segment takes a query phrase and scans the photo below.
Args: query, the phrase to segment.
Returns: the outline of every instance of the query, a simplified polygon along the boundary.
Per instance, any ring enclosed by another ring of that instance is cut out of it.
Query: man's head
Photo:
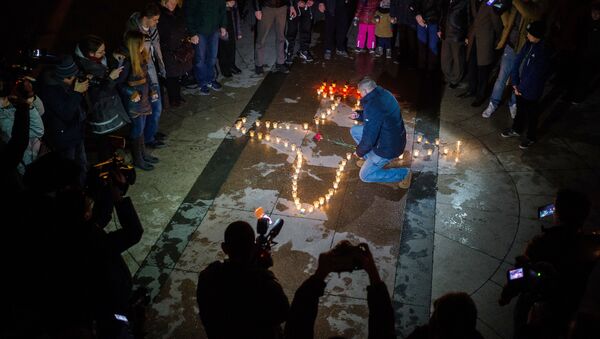
[[[160,13],[160,9],[155,3],[151,2],[146,5],[144,9],[140,13],[141,23],[143,27],[152,28],[156,27],[159,21]]]
[[[376,82],[372,79],[368,77],[364,77],[358,84],[358,90],[362,96],[360,97],[364,97],[376,88],[377,86]]]
[[[532,43],[537,43],[543,39],[545,33],[546,27],[545,23],[542,21],[535,21],[530,23],[527,27],[527,39]]]
[[[74,82],[75,78],[79,71],[78,67],[75,63],[71,55],[66,55],[61,58],[59,63],[54,70],[54,74],[57,79],[63,81],[65,84],[70,85]]]
[[[557,192],[555,200],[555,221],[561,224],[576,228],[581,228],[583,225],[590,211],[590,202],[586,195],[580,192],[568,189],[562,189]]]
[[[223,250],[228,256],[230,260],[238,262],[248,262],[252,260],[256,250],[255,241],[255,234],[253,229],[247,222],[241,221],[237,221],[232,223],[226,228],[224,236],[224,241],[221,246]]]
[[[591,14],[592,20],[596,21],[600,20],[600,3],[596,2],[597,3],[592,4],[591,9]]]
[[[469,295],[463,292],[448,293],[437,299],[434,303],[434,311],[430,320],[430,325],[435,334],[442,334],[448,338],[464,338],[471,337],[476,330],[477,316],[477,309],[474,302]]]

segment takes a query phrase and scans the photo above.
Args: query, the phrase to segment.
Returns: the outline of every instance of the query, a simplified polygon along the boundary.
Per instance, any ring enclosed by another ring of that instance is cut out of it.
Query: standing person
[[[543,20],[550,9],[549,0],[513,0],[512,6],[506,9],[502,8],[501,20],[504,26],[500,39],[496,48],[498,50],[503,50],[498,76],[494,84],[488,107],[483,111],[482,116],[486,118],[490,117],[498,108],[501,101],[514,64],[515,57],[521,50],[527,40],[527,27],[529,23],[538,20]],[[508,102],[511,117],[514,118],[517,111],[516,97],[512,93]]]
[[[151,148],[162,148],[166,146],[163,140],[165,135],[158,133],[159,122],[162,110],[161,93],[159,82],[159,78],[166,78],[166,73],[157,26],[160,16],[160,8],[154,3],[148,3],[141,12],[136,12],[131,15],[126,25],[126,31],[133,30],[141,32],[145,35],[144,43],[149,54],[148,73],[150,77],[152,91],[158,94],[158,100],[151,100],[152,113],[147,122],[144,132],[144,139],[147,146]]]
[[[325,5],[326,9],[325,14],[325,45],[324,60],[330,60],[335,48],[335,54],[342,57],[349,57],[347,50],[347,42],[346,37],[350,23],[349,18],[351,10],[348,0],[326,0]]]
[[[434,71],[437,67],[439,55],[439,42],[438,31],[440,15],[440,0],[413,0],[409,8],[413,14],[417,24],[418,56],[418,68],[429,71]]]
[[[276,54],[277,56],[275,68],[275,72],[289,73],[289,69],[285,63],[286,59],[285,50],[285,29],[288,16],[288,7],[289,9],[289,17],[293,19],[297,14],[295,9],[289,0],[254,0],[253,3],[255,16],[257,20],[256,35],[255,58],[255,73],[260,75],[264,72],[266,40],[269,33],[273,25],[276,37]]]
[[[192,68],[192,64],[193,50],[190,44],[182,9],[180,7],[179,0],[161,0],[160,14],[161,19],[157,26],[159,35],[161,38],[160,43],[165,65],[166,77],[164,81],[168,96],[170,106],[177,107],[181,105],[183,101],[181,94],[181,86],[180,79],[186,72]]]
[[[87,171],[87,158],[84,143],[85,111],[83,107],[84,101],[84,95],[89,89],[89,79],[79,79],[75,77],[79,72],[79,68],[75,63],[72,56],[68,55],[61,58],[60,62],[51,72],[46,74],[40,90],[40,95],[46,111],[43,118],[48,145],[63,157],[74,161],[80,166],[80,183],[84,185]]]
[[[355,47],[355,51],[359,53],[363,52],[366,48],[372,55],[375,51],[375,27],[376,29],[375,14],[379,4],[379,0],[358,0],[357,7],[354,17],[354,25],[358,25],[358,33]]]
[[[392,59],[392,42],[393,34],[392,25],[392,20],[390,16],[390,0],[382,0],[380,3],[375,16],[376,26],[375,32],[377,43],[377,47],[376,56],[380,57],[385,54],[387,59]]]
[[[314,0],[292,0],[292,7],[295,8],[297,15],[288,22],[286,34],[286,64],[291,65],[293,62],[296,37],[299,33],[299,40],[300,46],[297,55],[299,58],[305,62],[312,62],[314,59],[309,49],[311,41],[313,16],[314,16]],[[325,10],[325,5],[321,0],[317,0],[318,4],[318,10],[323,14]]]
[[[220,41],[219,44],[218,56],[221,73],[224,77],[230,77],[234,74],[240,74],[241,70],[235,65],[236,51],[236,40],[242,39],[242,31],[241,33],[239,6],[236,0],[226,0],[227,34],[227,38]]]
[[[502,24],[499,15],[496,14],[491,6],[487,6],[484,0],[471,0],[471,14],[474,19],[469,32],[467,52],[468,64],[468,70],[467,74],[469,87],[467,91],[459,95],[459,97],[466,98],[474,96],[476,100],[470,105],[473,107],[478,107],[483,104],[486,98],[486,91],[492,68],[496,58],[496,53],[495,48],[502,30]]]
[[[188,0],[184,2],[184,11],[188,30],[192,37],[190,40],[194,46],[195,51],[194,62],[194,73],[200,87],[200,95],[210,95],[210,89],[216,91],[220,91],[223,87],[216,79],[215,65],[218,51],[219,37],[223,38],[227,37],[227,23],[225,3],[223,1],[209,0]]]
[[[407,59],[409,65],[414,66],[417,49],[416,21],[409,8],[413,0],[397,0],[391,1],[390,10],[391,22],[397,24],[396,34],[398,38],[398,63],[401,58]]]
[[[535,21],[527,26],[527,42],[515,59],[511,74],[511,80],[514,93],[517,99],[517,112],[512,127],[503,131],[501,135],[506,138],[521,135],[527,128],[527,133],[526,137],[518,147],[522,149],[526,149],[537,141],[537,125],[539,113],[539,100],[543,93],[545,82],[549,74],[551,52],[543,40],[545,32],[545,23],[540,21]]]
[[[465,67],[465,47],[469,22],[469,0],[442,0],[441,7],[441,15],[438,36],[442,41],[441,56],[441,68],[446,80],[449,84],[449,88],[457,88],[464,75]]]
[[[133,163],[138,168],[144,170],[154,170],[153,163],[158,163],[158,158],[146,153],[144,139],[144,132],[152,113],[152,106],[151,101],[159,100],[159,97],[153,88],[148,64],[151,63],[148,50],[145,47],[145,35],[138,31],[128,31],[125,36],[126,54],[125,59],[121,60],[123,68],[119,81],[121,82],[120,87],[127,111],[132,121],[132,127],[130,133],[130,141]],[[122,59],[118,55],[117,58]]]
[[[358,89],[361,95],[364,109],[363,113],[354,113],[351,118],[357,120],[364,121],[364,125],[353,126],[350,131],[353,138],[358,145],[355,154],[362,159],[357,160],[357,164],[361,169],[358,177],[364,182],[397,182],[399,187],[405,189],[409,187],[411,178],[410,168],[396,168],[384,169],[385,165],[403,153],[406,143],[406,132],[398,102],[390,92],[380,87],[372,79],[364,78],[358,85]]]
[[[97,36],[89,35],[83,38],[77,45],[75,49],[76,62],[80,68],[90,79],[90,84],[87,95],[85,99],[88,107],[88,122],[92,132],[96,136],[98,156],[98,161],[104,161],[110,158],[113,154],[108,137],[108,134],[121,128],[131,122],[124,108],[117,89],[117,80],[123,68],[118,66],[110,70],[106,56],[106,45],[103,39]]]

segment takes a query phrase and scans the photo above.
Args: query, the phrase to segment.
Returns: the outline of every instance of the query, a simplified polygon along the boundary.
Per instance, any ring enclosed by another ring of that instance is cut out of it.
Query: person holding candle
[[[406,141],[406,132],[398,102],[390,92],[377,85],[374,80],[365,77],[358,85],[362,100],[363,109],[361,113],[356,112],[351,115],[352,119],[363,121],[363,125],[353,126],[350,131],[353,138],[358,145],[355,154],[365,160],[357,160],[357,165],[361,167],[359,176],[363,182],[398,182],[399,188],[409,188],[411,176],[410,168],[395,168],[385,169],[384,166],[404,152]]]

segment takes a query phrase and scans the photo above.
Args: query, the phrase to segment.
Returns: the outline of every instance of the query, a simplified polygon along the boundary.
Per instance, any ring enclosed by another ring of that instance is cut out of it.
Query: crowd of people
[[[449,88],[465,88],[459,97],[472,99],[474,108],[487,104],[481,116],[488,119],[506,99],[513,124],[501,133],[504,138],[523,136],[520,148],[526,149],[536,142],[540,102],[549,79],[563,90],[563,100],[580,104],[590,92],[600,70],[600,5],[597,1],[525,0],[502,1],[462,0],[257,0],[251,1],[163,0],[149,2],[126,21],[121,45],[109,46],[102,37],[84,34],[69,54],[61,56],[34,81],[30,77],[3,71],[0,75],[0,178],[3,220],[7,220],[6,246],[2,246],[5,268],[14,273],[11,279],[3,279],[4,291],[12,291],[3,303],[2,337],[99,338],[143,337],[143,316],[137,316],[136,305],[144,304],[144,291],[133,292],[131,274],[120,254],[139,242],[144,231],[131,200],[124,195],[134,180],[132,167],[114,154],[114,133],[127,136],[132,165],[139,170],[152,171],[160,160],[148,150],[167,147],[167,136],[159,131],[161,113],[165,107],[179,107],[186,102],[181,92],[183,76],[192,74],[200,95],[222,90],[218,77],[231,77],[243,72],[236,64],[236,40],[242,39],[242,25],[248,12],[253,14],[255,41],[254,74],[264,74],[268,32],[274,27],[276,60],[272,72],[288,73],[296,58],[308,63],[316,60],[310,49],[314,22],[324,18],[323,60],[350,57],[350,53],[365,53],[418,67],[426,77],[440,69]],[[368,274],[369,338],[393,338],[395,319],[390,297],[367,246],[341,243],[319,257],[317,270],[297,290],[291,305],[273,273],[263,265],[257,265],[254,229],[246,222],[234,222],[225,231],[223,249],[229,259],[209,265],[199,276],[197,295],[199,315],[209,338],[312,338],[320,298],[324,293],[328,273],[364,269]],[[499,300],[503,306],[516,296],[515,338],[584,338],[598,330],[597,267],[593,253],[594,239],[581,228],[589,212],[589,200],[579,192],[560,190],[556,198],[555,226],[533,239],[515,265],[525,273],[523,278],[508,282]],[[408,169],[383,169],[387,162],[401,154],[407,140],[399,109],[391,94],[367,79],[360,87],[363,96],[373,98],[371,112],[384,103],[395,128],[388,145],[374,145],[381,132],[361,126],[352,129],[359,157],[369,154],[361,169],[362,181],[395,181],[407,189],[411,177]],[[481,338],[476,329],[477,307],[467,293],[449,293],[436,300],[430,322],[415,329],[409,338]],[[115,210],[121,227],[112,232],[107,229]],[[89,165],[91,139],[98,165]],[[348,41],[348,31],[356,27],[356,41]],[[28,240],[31,246],[24,251],[19,240]]]

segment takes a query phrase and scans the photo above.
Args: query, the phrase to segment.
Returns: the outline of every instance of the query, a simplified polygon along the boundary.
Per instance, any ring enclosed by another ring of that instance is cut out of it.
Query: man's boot
[[[149,171],[154,169],[154,166],[151,164],[146,162],[143,157],[143,148],[144,146],[143,141],[143,137],[139,137],[131,140],[131,145],[132,161],[135,167],[145,171]]]
[[[159,162],[159,158],[153,156],[146,151],[146,149],[144,139],[142,136],[140,141],[141,145],[142,157],[145,162],[151,164],[155,164]]]

